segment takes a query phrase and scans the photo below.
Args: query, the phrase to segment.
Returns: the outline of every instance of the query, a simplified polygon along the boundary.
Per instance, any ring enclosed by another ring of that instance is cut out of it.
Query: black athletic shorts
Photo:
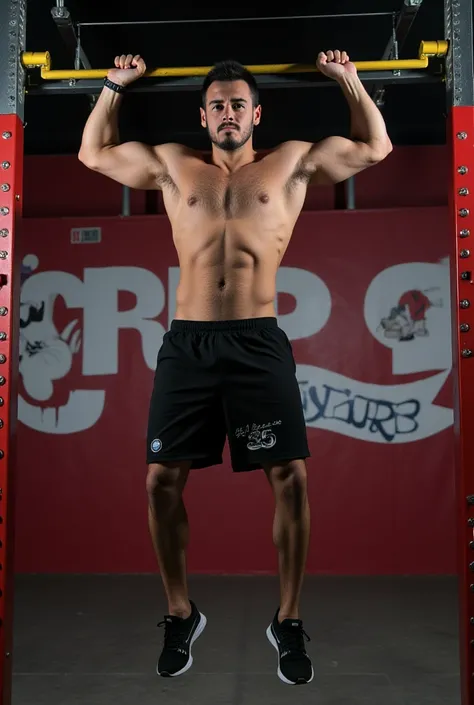
[[[296,376],[296,367],[289,339],[273,317],[213,322],[173,320],[159,351],[150,405],[147,438],[147,463],[189,460],[192,468],[201,468],[222,463],[222,456],[227,434],[234,473],[256,469],[268,463],[308,457],[309,452],[300,391]]]

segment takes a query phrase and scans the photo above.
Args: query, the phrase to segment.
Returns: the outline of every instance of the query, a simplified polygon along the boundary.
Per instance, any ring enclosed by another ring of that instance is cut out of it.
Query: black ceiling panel
[[[120,53],[141,53],[149,67],[211,65],[221,58],[234,58],[245,64],[292,63],[313,63],[319,51],[334,48],[346,49],[353,60],[380,59],[392,34],[393,21],[403,6],[403,0],[320,0],[316,2],[291,3],[283,19],[269,19],[278,15],[274,3],[254,3],[258,10],[238,6],[209,9],[187,3],[165,4],[142,0],[139,4],[115,0],[111,5],[95,0],[63,0],[75,23],[102,22],[145,22],[149,24],[80,26],[82,46],[93,68],[106,68],[112,65],[114,56]],[[261,98],[263,109],[262,122],[255,134],[256,147],[265,149],[285,139],[317,140],[330,134],[348,134],[349,112],[338,86],[329,87],[262,87]],[[152,143],[179,141],[198,148],[208,148],[207,136],[199,124],[199,90],[175,90],[152,93],[132,93],[125,98],[120,118],[121,139],[137,139]],[[439,144],[445,142],[445,91],[442,83],[406,85],[401,82],[387,86],[383,111],[393,144]],[[83,127],[90,110],[90,96],[70,93],[61,95],[28,95],[26,106],[25,150],[27,154],[53,154],[78,153]],[[50,14],[56,0],[30,0],[27,6],[27,51],[50,51],[54,69],[74,67],[74,59]],[[442,0],[424,0],[399,58],[416,58],[420,40],[444,39]],[[291,19],[295,16],[338,14],[335,18]],[[342,16],[354,13],[377,13],[356,17]],[[32,83],[39,83],[38,72],[31,74]],[[266,19],[251,21],[252,16]]]

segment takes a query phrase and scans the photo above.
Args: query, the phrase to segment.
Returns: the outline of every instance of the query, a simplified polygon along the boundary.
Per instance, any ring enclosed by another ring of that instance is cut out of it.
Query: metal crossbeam
[[[43,95],[76,94],[99,94],[103,88],[103,80],[95,79],[80,79],[82,80],[46,81],[37,85],[28,86],[28,96]],[[128,92],[145,93],[183,91],[199,91],[202,86],[202,77],[186,77],[180,78],[155,80],[151,79],[144,79],[129,86]],[[304,88],[333,88],[338,85],[322,75],[315,75],[311,79],[292,76],[261,75],[256,76],[257,83],[261,89]],[[401,71],[396,75],[388,72],[371,72],[360,74],[361,82],[392,84],[439,83],[443,80],[441,76],[422,71]]]
[[[231,23],[250,22],[248,23],[279,21],[325,19],[330,19],[357,18],[364,20],[369,17],[381,17],[393,14],[387,11],[380,11],[382,12],[327,14],[304,15],[265,16],[253,17],[206,18],[197,18],[166,20],[117,21],[78,22],[78,26],[123,26],[152,25],[177,25],[182,24],[189,25],[196,24]]]

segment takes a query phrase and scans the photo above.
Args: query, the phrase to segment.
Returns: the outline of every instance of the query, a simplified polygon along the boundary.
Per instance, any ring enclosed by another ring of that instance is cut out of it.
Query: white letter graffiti
[[[107,267],[84,270],[84,337],[92,343],[85,347],[83,355],[83,374],[88,375],[118,374],[119,331],[125,329],[134,329],[140,332],[143,356],[149,369],[155,369],[157,352],[166,329],[161,324],[153,319],[163,311],[165,300],[165,293],[163,285],[158,277],[148,270],[137,267]],[[128,291],[136,295],[136,304],[134,308],[126,311],[118,311],[118,295],[120,291]]]
[[[293,340],[312,336],[321,331],[327,323],[331,313],[331,297],[328,287],[315,273],[299,268],[281,267],[277,276],[277,288],[278,292],[291,294],[296,300],[296,307],[293,312],[279,316],[279,324],[285,331],[289,338]]]
[[[22,287],[21,297],[20,362],[19,369],[25,389],[31,398],[44,402],[53,396],[53,381],[66,376],[71,368],[73,355],[78,352],[80,345],[80,331],[72,332],[78,321],[71,321],[61,333],[56,329],[53,318],[54,307],[56,298],[61,295],[69,308],[81,308],[83,304],[83,283],[76,277],[65,272],[52,271],[35,274],[25,281]],[[18,412],[19,420],[29,427],[42,432],[57,434],[80,432],[95,425],[103,410],[105,401],[105,393],[100,390],[76,390],[70,392],[67,404],[58,409],[52,407],[44,408],[30,404],[19,395]]]

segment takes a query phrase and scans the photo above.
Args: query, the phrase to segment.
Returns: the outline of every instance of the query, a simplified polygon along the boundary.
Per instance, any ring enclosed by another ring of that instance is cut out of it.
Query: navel
[[[218,287],[221,291],[225,288],[226,284],[226,282],[225,278],[221,278],[218,282]]]

